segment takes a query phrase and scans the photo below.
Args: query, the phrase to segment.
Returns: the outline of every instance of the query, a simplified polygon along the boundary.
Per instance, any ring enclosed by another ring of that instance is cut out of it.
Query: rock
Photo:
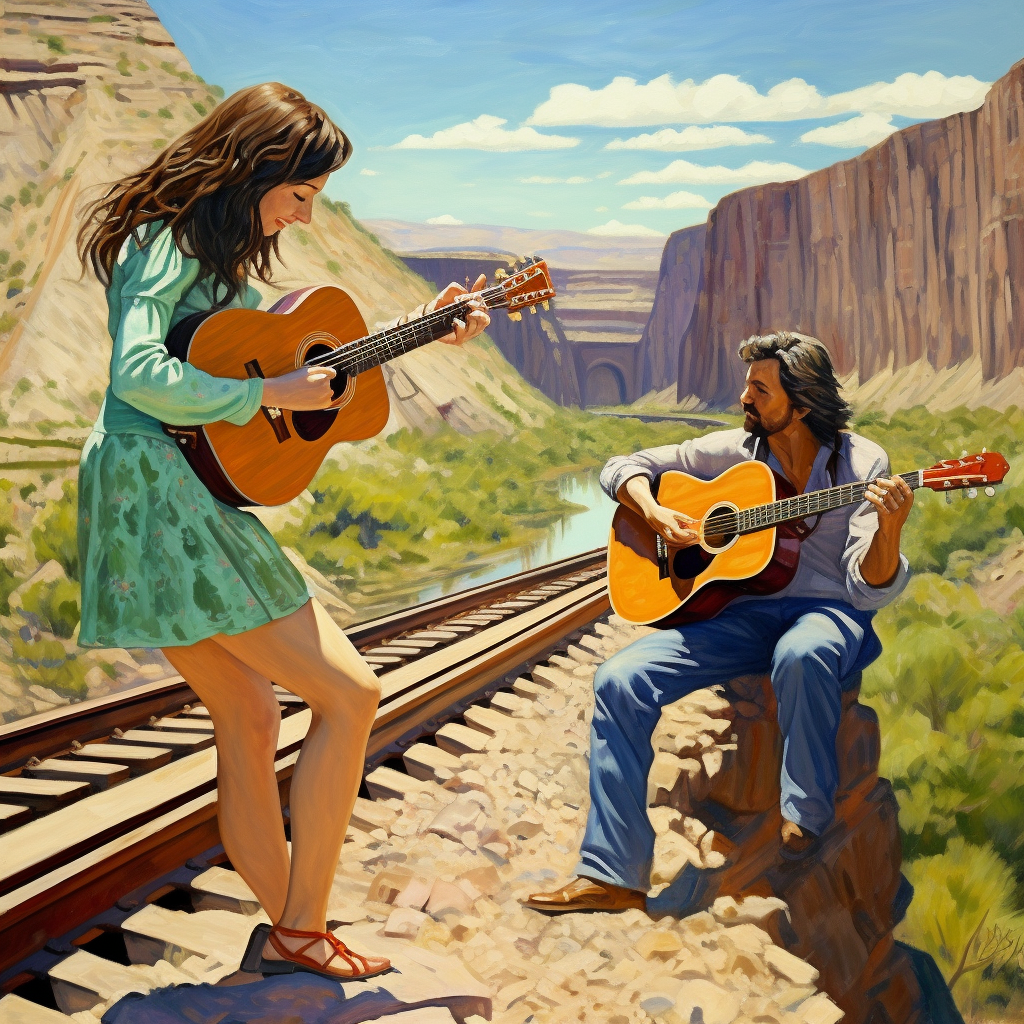
[[[652,885],[671,884],[688,863],[698,868],[704,866],[700,851],[679,834],[668,831],[656,837],[655,844],[654,864],[651,874]]]
[[[443,808],[431,821],[427,827],[428,831],[456,841],[461,842],[465,833],[471,831],[481,813],[479,805],[461,796],[452,803]]]
[[[633,948],[648,961],[655,957],[661,960],[669,960],[682,949],[682,940],[677,932],[666,930],[655,930],[647,932],[635,943]]]
[[[662,835],[674,827],[674,825],[682,820],[682,815],[677,809],[666,806],[648,807],[648,816],[656,835]]]
[[[396,908],[389,916],[385,925],[384,932],[385,936],[413,940],[417,937],[421,926],[431,919],[425,914],[412,908]]]
[[[376,875],[371,883],[366,897],[368,901],[387,904],[392,904],[413,878],[413,874],[410,870],[396,867],[383,870]]]
[[[781,912],[788,916],[788,908],[784,901],[776,897],[747,896],[739,902],[729,895],[715,900],[710,910],[715,919],[726,925],[748,923],[758,924],[773,914]]]
[[[727,991],[709,981],[696,979],[683,982],[678,990],[675,1001],[675,1011],[683,1021],[703,1020],[703,1024],[731,1024],[740,1012],[740,1002],[736,993]]]
[[[1020,314],[1024,253],[1018,244],[1022,201],[1019,186],[1020,141],[1015,126],[1024,115],[1024,68],[1019,62],[991,87],[981,108],[902,128],[868,151],[792,181],[743,189],[722,198],[709,218],[697,305],[679,347],[677,394],[721,407],[733,405],[742,387],[744,365],[735,356],[737,339],[778,327],[811,333],[828,345],[839,376],[863,385],[877,376],[868,393],[878,402],[891,385],[893,402],[934,400],[941,409],[963,404],[1008,405],[1021,386],[1016,371],[1024,354],[1024,318]],[[942,233],[918,229],[928,222],[949,225]],[[870,231],[863,233],[865,204],[871,204]],[[668,353],[675,349],[675,337],[658,340]]]
[[[22,611],[24,598],[28,590],[40,583],[52,585],[60,581],[67,581],[66,573],[60,563],[51,559],[42,564],[28,579],[13,590],[8,597],[8,604],[12,610]]]
[[[435,917],[450,912],[461,914],[468,914],[472,908],[472,899],[464,889],[455,883],[438,879],[433,882],[425,908],[428,913]]]
[[[819,973],[812,965],[777,946],[769,946],[764,951],[764,960],[777,974],[796,985],[810,985],[818,979]]]
[[[391,901],[395,907],[422,910],[426,904],[431,895],[435,880],[414,875]]]
[[[843,1012],[823,993],[819,993],[800,1003],[794,1012],[800,1020],[808,1024],[837,1024],[844,1016]]]

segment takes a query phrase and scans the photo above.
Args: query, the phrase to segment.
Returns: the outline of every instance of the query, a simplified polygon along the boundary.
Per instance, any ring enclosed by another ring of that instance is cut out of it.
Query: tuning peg
[[[522,317],[522,312],[510,312],[508,315],[509,319],[513,321],[521,321]]]
[[[533,306],[530,306],[530,310],[531,314],[535,314],[537,313],[537,309],[535,305],[531,305]]]
[[[515,258],[518,265],[525,266],[527,263],[527,257],[524,255],[519,255]]]
[[[507,271],[502,268],[497,268],[494,273],[494,278],[496,282],[503,280],[508,277]]]
[[[987,448],[985,447],[983,447],[981,451],[982,451],[982,455],[983,454],[987,453]]]
[[[988,486],[984,489],[986,496],[990,497],[994,497],[996,492],[994,486]]]
[[[547,312],[550,308],[549,302],[546,300],[541,303],[542,308]]]
[[[965,449],[963,450],[962,450],[960,454],[960,458],[964,458],[968,455],[968,451]]]
[[[965,491],[967,499],[973,499],[977,497],[978,492],[975,487],[970,487]]]

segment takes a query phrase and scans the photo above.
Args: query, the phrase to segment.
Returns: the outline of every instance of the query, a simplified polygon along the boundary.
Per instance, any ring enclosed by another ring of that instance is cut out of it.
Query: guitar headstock
[[[556,295],[545,260],[536,257],[521,257],[520,262],[508,271],[498,270],[495,274],[496,286],[487,290],[487,304],[489,308],[507,308],[510,319],[520,320],[524,309],[529,308],[534,314],[538,304],[548,309],[548,301]]]
[[[1002,482],[1009,469],[1008,461],[1000,454],[983,450],[982,453],[968,455],[965,451],[959,459],[950,459],[944,460],[927,469],[921,471],[920,485],[936,491],[947,491],[967,488],[988,487]]]

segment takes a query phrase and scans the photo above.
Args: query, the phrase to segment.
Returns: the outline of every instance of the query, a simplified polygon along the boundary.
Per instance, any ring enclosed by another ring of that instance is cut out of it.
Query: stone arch
[[[621,368],[613,362],[606,360],[600,360],[590,365],[587,369],[584,391],[584,406],[622,405],[628,402],[628,385]]]

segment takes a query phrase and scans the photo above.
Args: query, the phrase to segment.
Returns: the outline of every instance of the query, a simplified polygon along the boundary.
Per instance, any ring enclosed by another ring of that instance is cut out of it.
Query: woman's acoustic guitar
[[[521,310],[546,303],[555,294],[545,261],[530,258],[492,287],[461,296],[453,303],[399,327],[369,335],[354,301],[339,287],[316,286],[289,293],[267,311],[235,309],[197,313],[183,319],[169,333],[166,344],[170,354],[220,378],[274,377],[314,363],[335,368],[333,404],[323,411],[290,411],[265,407],[242,427],[222,421],[196,426],[162,425],[214,497],[232,506],[277,505],[291,501],[308,486],[333,444],[372,437],[385,427],[389,414],[389,398],[381,364],[451,333],[454,319],[466,320],[470,302],[479,301],[489,310],[505,308],[513,319],[521,317]]]
[[[698,519],[699,544],[673,549],[636,513],[621,504],[613,516],[608,555],[609,590],[612,609],[626,620],[639,624],[675,625],[711,618],[741,594],[773,594],[785,588],[796,574],[801,540],[812,531],[803,520],[835,508],[861,502],[869,482],[858,482],[800,494],[762,462],[752,461],[733,466],[711,481],[703,481],[682,472],[670,471],[661,475],[657,493],[659,504]],[[938,492],[966,488],[971,498],[981,486],[991,497],[993,485],[1000,483],[1010,467],[1001,454],[982,451],[901,475],[911,488],[927,487]]]

